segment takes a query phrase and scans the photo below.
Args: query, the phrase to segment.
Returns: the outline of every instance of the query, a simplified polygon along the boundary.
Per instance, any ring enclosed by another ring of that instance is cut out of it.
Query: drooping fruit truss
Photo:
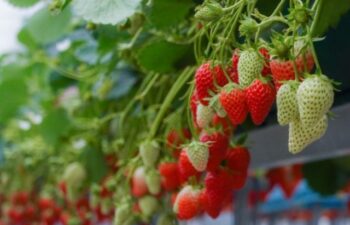
[[[172,224],[179,220],[188,220],[205,213],[216,219],[226,207],[232,205],[233,192],[243,188],[249,174],[251,154],[245,141],[252,127],[264,125],[276,102],[278,123],[289,126],[289,142],[284,145],[294,155],[322,137],[326,133],[329,112],[334,100],[335,81],[323,74],[314,44],[344,11],[333,9],[332,18],[326,9],[328,4],[337,4],[340,0],[329,3],[325,0],[305,1],[296,0],[286,1],[210,0],[199,1],[185,0],[172,1],[168,0],[104,0],[104,4],[93,0],[53,0],[48,7],[46,5],[25,24],[17,38],[27,48],[19,53],[0,56],[0,99],[1,145],[4,149],[4,160],[1,165],[0,180],[0,192],[14,197],[0,202],[6,223],[15,224],[38,222],[49,224],[90,224],[94,221],[112,220],[115,225],[147,223],[156,218],[159,224]],[[15,5],[29,7],[38,1],[22,5],[20,0],[11,0]],[[349,3],[341,3],[344,9],[350,8]]]

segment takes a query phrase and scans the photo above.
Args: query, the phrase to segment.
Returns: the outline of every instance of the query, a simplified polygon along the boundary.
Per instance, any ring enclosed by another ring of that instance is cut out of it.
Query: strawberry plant
[[[37,5],[40,9],[25,22],[18,35],[22,51],[0,55],[0,143],[1,155],[0,192],[13,197],[0,202],[0,207],[7,211],[0,218],[7,224],[26,224],[35,222],[39,224],[91,224],[95,221],[112,221],[116,225],[148,223],[156,219],[159,224],[171,224],[179,220],[189,220],[204,212],[216,219],[225,207],[232,203],[232,194],[243,187],[249,175],[249,164],[254,155],[240,137],[247,135],[256,126],[264,125],[271,114],[277,114],[277,123],[289,127],[289,139],[284,148],[294,154],[299,153],[326,133],[331,108],[338,83],[332,80],[332,74],[324,74],[314,43],[322,41],[329,27],[335,27],[342,15],[350,9],[350,1],[304,0],[255,1],[241,0],[106,0],[102,2],[91,0],[52,0]],[[40,1],[7,0],[18,7],[31,7]],[[276,101],[277,113],[273,108]]]

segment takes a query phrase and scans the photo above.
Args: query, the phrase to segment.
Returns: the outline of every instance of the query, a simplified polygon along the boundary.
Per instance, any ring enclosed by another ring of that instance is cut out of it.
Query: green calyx
[[[280,34],[275,33],[272,38],[272,40],[271,44],[269,48],[269,51],[272,56],[277,58],[280,59],[289,59],[290,57],[291,50],[293,46],[293,42],[291,37],[286,37]]]
[[[225,117],[226,115],[226,113],[222,107],[220,102],[219,99],[219,95],[217,95],[219,94],[215,95],[210,99],[209,106],[213,108],[214,108],[215,112],[217,113],[219,117]]]

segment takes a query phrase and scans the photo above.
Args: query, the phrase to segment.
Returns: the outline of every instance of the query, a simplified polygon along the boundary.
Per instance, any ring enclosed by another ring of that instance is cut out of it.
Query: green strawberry
[[[289,133],[289,141],[288,145],[289,147],[289,151],[293,154],[299,153],[300,152],[307,146],[313,142],[321,138],[325,133],[327,129],[328,125],[327,117],[324,115],[315,125],[311,127],[309,126],[305,126],[298,120],[291,123],[290,122]]]
[[[300,85],[297,91],[297,99],[299,107],[300,119],[304,127],[313,127],[321,119],[323,115],[329,111],[333,103],[334,99],[334,95],[333,86],[330,80],[326,76],[322,75],[311,75],[306,78]]]
[[[213,116],[214,116],[214,112],[212,108],[210,106],[206,106],[201,104],[198,104],[197,109],[197,113],[196,122],[199,128],[204,128],[208,127],[211,121]]]
[[[195,169],[200,172],[204,171],[206,169],[209,157],[209,151],[208,147],[206,143],[198,142],[192,142],[186,149],[189,160]]]
[[[69,188],[76,189],[80,187],[84,181],[86,177],[86,171],[82,164],[78,162],[74,162],[70,164],[66,167],[66,168],[63,175],[63,179],[66,183]]]
[[[160,149],[159,145],[156,141],[152,140],[154,141],[147,141],[143,142],[140,146],[140,152],[143,162],[146,167],[154,167],[155,164],[159,156]]]
[[[147,172],[146,177],[146,182],[148,189],[151,194],[155,195],[159,193],[161,189],[161,178],[159,173],[155,169],[151,169],[151,170]]]
[[[288,124],[299,119],[299,114],[297,98],[296,96],[299,83],[299,82],[294,81],[290,81],[282,85],[278,91],[276,100],[277,108],[277,115],[278,123],[283,126]]]
[[[139,199],[139,203],[140,209],[143,215],[145,215],[147,217],[151,216],[154,212],[155,213],[158,207],[158,202],[156,198],[152,196],[146,196]]]
[[[120,225],[124,224],[124,222],[128,220],[129,217],[132,212],[131,205],[129,203],[123,202],[120,204],[118,204],[118,206],[115,210],[115,214],[113,224],[116,225]]]
[[[202,5],[196,9],[195,18],[201,21],[205,22],[209,22],[217,19],[221,17],[224,12],[221,5],[220,4],[213,1],[209,3],[207,2]]]
[[[250,49],[241,52],[238,64],[238,66],[239,84],[244,87],[249,86],[252,82],[254,80],[259,77],[264,66],[264,60],[262,56],[256,51]]]

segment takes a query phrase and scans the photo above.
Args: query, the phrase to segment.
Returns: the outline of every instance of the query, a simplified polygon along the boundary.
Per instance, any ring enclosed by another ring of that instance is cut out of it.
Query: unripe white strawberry
[[[151,216],[154,212],[155,213],[158,207],[158,202],[156,198],[152,196],[146,196],[139,199],[139,203],[140,209],[143,215],[145,215],[147,217]]]
[[[262,56],[256,51],[250,49],[241,52],[238,64],[239,83],[242,87],[246,87],[250,85],[255,79],[259,77],[264,66],[264,60]]]
[[[299,113],[297,99],[296,95],[298,87],[298,82],[292,81],[290,81],[282,85],[278,91],[276,100],[277,108],[277,115],[278,123],[283,126],[288,124],[299,119]]]
[[[147,172],[146,177],[146,182],[148,189],[151,194],[155,195],[159,193],[161,189],[161,178],[159,173],[155,169],[151,169],[151,170]]]
[[[206,106],[201,104],[198,104],[197,109],[197,114],[196,121],[199,128],[204,128],[208,127],[211,121],[213,116],[214,116],[214,112],[212,108],[210,106]]]
[[[158,143],[157,142],[153,140],[154,141],[147,141],[143,142],[140,146],[140,154],[142,158],[143,162],[146,167],[154,167],[155,164],[159,156],[160,148]]]
[[[204,171],[206,169],[209,157],[209,151],[208,147],[206,143],[198,142],[193,142],[189,145],[188,145],[186,149],[189,160],[195,169],[200,172]]]
[[[79,188],[86,178],[86,171],[84,167],[81,163],[77,162],[72,162],[74,163],[69,164],[66,168],[63,175],[63,179],[66,183],[69,188],[75,189]]]
[[[334,99],[334,95],[333,86],[330,80],[326,76],[322,75],[311,75],[304,80],[300,85],[297,92],[297,98],[299,109],[300,119],[304,127],[312,127],[316,125],[320,120],[330,109],[333,103]]]
[[[131,212],[132,214],[131,205],[128,203],[124,202],[120,204],[119,203],[115,210],[114,218],[113,223],[115,225],[123,225],[125,221],[127,221],[130,216]]]
[[[306,147],[313,142],[321,138],[325,133],[327,129],[328,125],[328,121],[326,116],[324,116],[313,126],[305,126],[298,120],[291,123],[289,129],[289,144],[288,142],[289,151],[293,154],[299,153],[300,152]]]

